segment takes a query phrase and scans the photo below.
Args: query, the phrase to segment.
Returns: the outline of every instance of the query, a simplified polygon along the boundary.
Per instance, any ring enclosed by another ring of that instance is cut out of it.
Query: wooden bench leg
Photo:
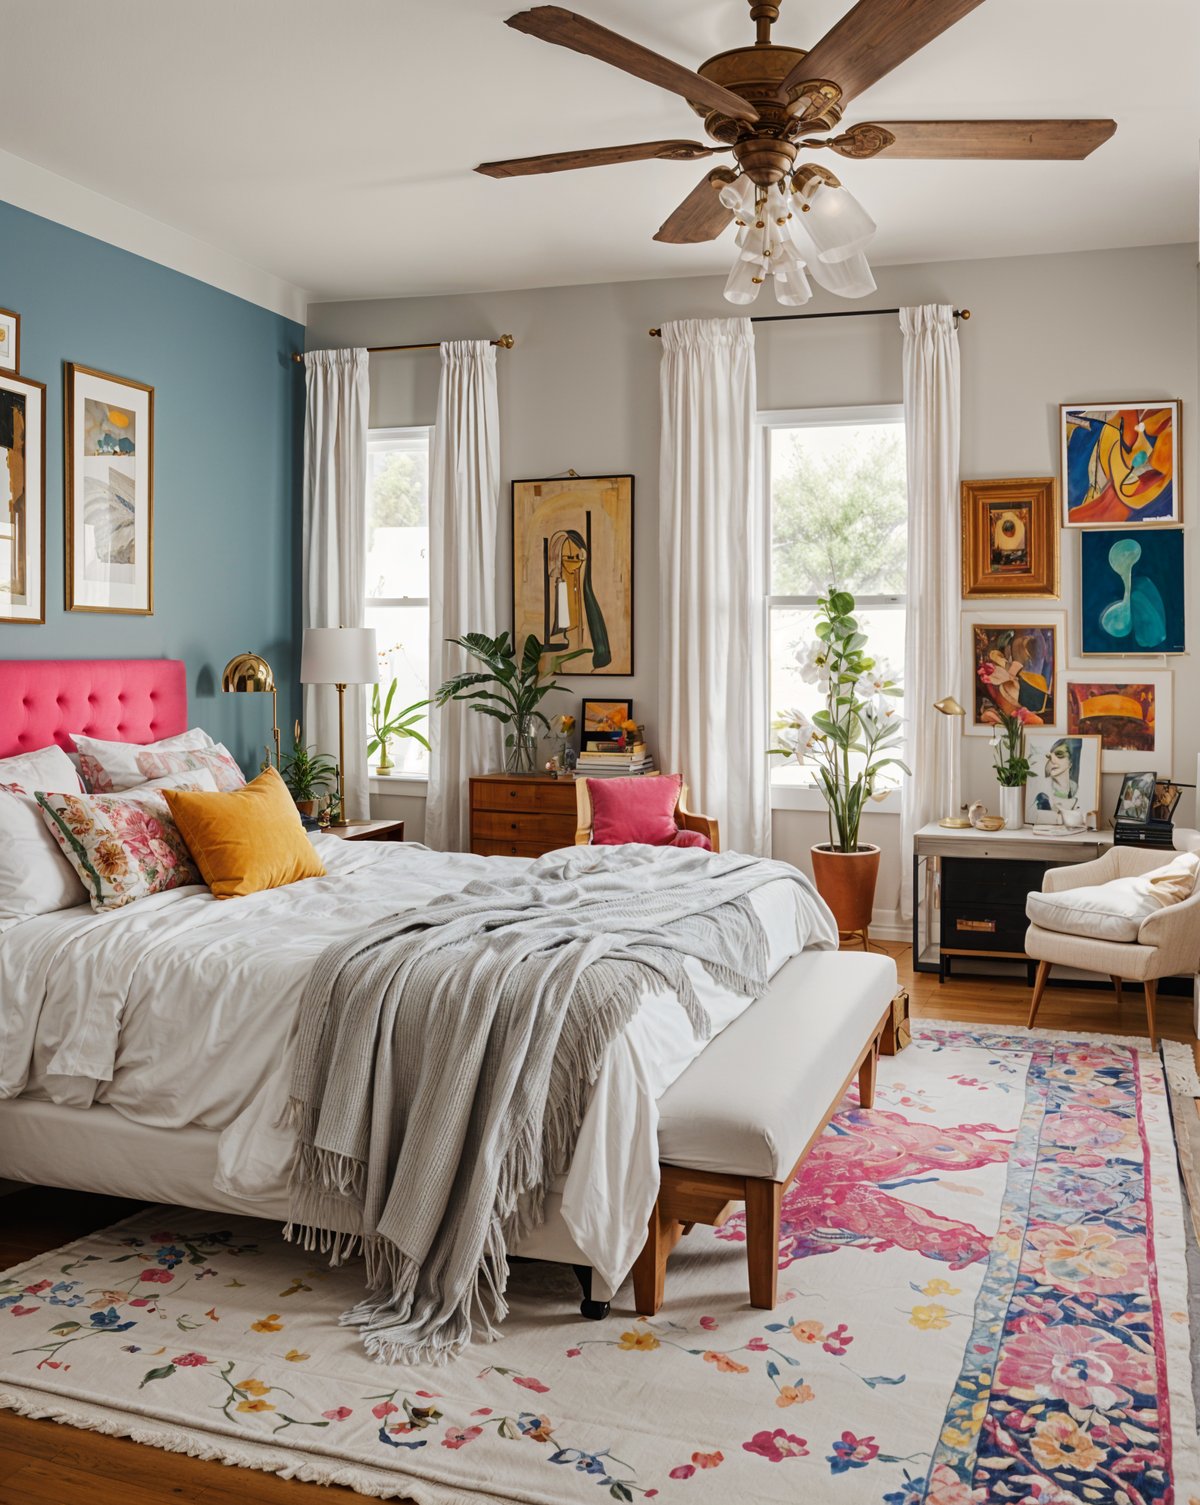
[[[1030,1010],[1027,1022],[1027,1028],[1032,1028],[1039,1009],[1049,973],[1051,964],[1046,960],[1039,961]]]
[[[654,1316],[663,1304],[665,1285],[665,1273],[668,1256],[682,1234],[682,1223],[667,1218],[661,1213],[661,1199],[656,1201],[649,1220],[647,1239],[633,1267],[633,1279],[636,1311],[641,1315]]]
[[[748,1178],[746,1184],[746,1232],[750,1303],[755,1308],[773,1310],[776,1304],[776,1296],[783,1183],[774,1181]]]
[[[865,1109],[873,1108],[874,1101],[876,1075],[880,1044],[880,1039],[877,1037],[864,1059],[860,1068],[858,1077],[859,1089],[859,1106]]]

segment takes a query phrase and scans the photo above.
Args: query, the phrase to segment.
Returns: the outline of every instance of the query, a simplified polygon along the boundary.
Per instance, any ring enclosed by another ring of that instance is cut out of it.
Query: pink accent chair
[[[712,851],[720,851],[719,820],[687,809],[688,786],[680,779],[678,796],[674,805],[673,816],[676,827],[682,833],[692,833],[705,839]],[[594,817],[588,779],[582,775],[576,778],[577,810],[577,829],[575,839],[576,845],[588,845],[593,843]],[[624,779],[605,780],[605,789],[619,796],[622,786],[644,785],[648,780],[661,777],[657,772]],[[702,845],[702,842],[685,841],[679,845]]]

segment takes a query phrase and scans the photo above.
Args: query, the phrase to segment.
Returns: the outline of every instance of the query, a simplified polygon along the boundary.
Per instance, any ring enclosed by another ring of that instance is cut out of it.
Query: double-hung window
[[[772,720],[795,707],[810,717],[825,704],[820,688],[804,676],[804,662],[815,639],[816,599],[834,585],[855,595],[857,616],[873,657],[887,661],[899,678],[903,675],[907,602],[907,490],[903,410],[897,406],[765,413],[759,419],[763,434],[762,471],[770,517],[770,549],[768,598],[770,667],[769,710]],[[787,789],[812,784],[813,770],[772,758],[772,783],[778,802],[788,803]],[[774,731],[769,745],[779,745]]]
[[[381,698],[392,680],[398,682],[392,704],[393,713],[429,697],[429,492],[430,428],[373,429],[368,436],[366,538],[365,624],[376,629],[380,666]],[[398,774],[422,777],[428,771],[428,753],[417,739],[392,739],[389,750]],[[428,736],[428,719],[418,722],[418,729]]]

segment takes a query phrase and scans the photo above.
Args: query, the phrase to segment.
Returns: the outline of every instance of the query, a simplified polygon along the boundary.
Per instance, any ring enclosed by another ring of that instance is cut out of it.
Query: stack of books
[[[653,770],[653,759],[649,756],[646,744],[640,742],[621,749],[584,751],[579,756],[577,764],[578,774],[589,777],[612,777],[638,775]]]

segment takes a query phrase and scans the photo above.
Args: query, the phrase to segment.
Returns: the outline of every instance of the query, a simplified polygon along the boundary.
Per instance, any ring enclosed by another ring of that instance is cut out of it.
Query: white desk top
[[[971,828],[946,828],[934,822],[921,827],[914,835],[914,850],[920,856],[1000,857],[1014,860],[1067,861],[1085,861],[1099,856],[1113,844],[1112,829],[1093,831],[1068,831],[1063,828],[1048,826],[1027,826],[1014,830],[1004,829],[992,832]]]

